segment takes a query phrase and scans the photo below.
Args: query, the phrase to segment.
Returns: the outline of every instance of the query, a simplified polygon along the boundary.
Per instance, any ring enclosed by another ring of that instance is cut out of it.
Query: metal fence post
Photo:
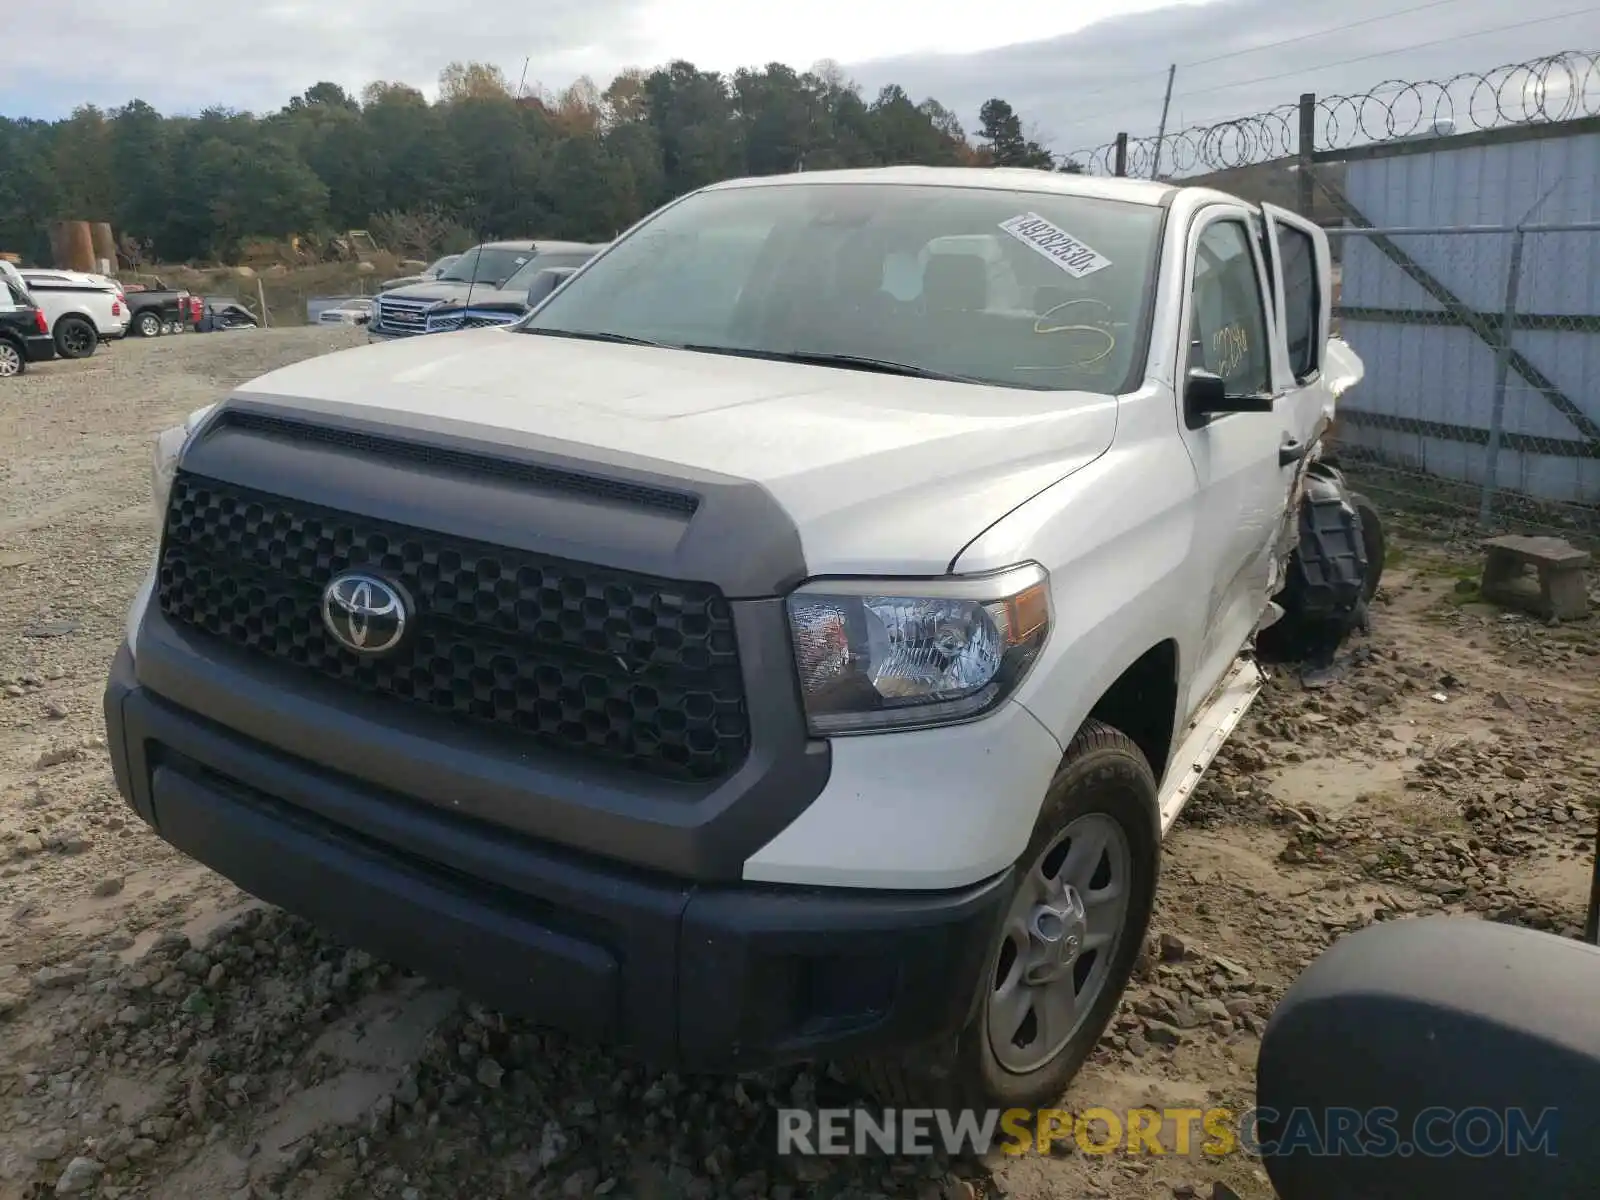
[[[1584,940],[1592,944],[1600,944],[1600,824],[1597,824],[1595,855],[1591,868],[1591,889],[1585,925]]]
[[[1116,137],[1115,144],[1115,153],[1114,174],[1118,177],[1127,177],[1127,162],[1128,134],[1124,132],[1119,132]]]
[[[1497,355],[1495,383],[1478,520],[1480,526],[1487,527],[1491,522],[1494,496],[1497,489],[1497,463],[1503,435],[1505,403],[1509,377],[1513,332],[1516,315],[1525,233],[1520,223],[1512,234]]]
[[[1299,101],[1299,133],[1297,151],[1298,164],[1297,171],[1298,199],[1297,205],[1300,216],[1310,219],[1314,200],[1313,172],[1314,168],[1316,95],[1310,92],[1301,94]]]

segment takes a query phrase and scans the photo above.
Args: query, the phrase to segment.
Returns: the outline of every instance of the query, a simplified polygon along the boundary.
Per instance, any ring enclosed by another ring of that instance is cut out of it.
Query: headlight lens
[[[156,523],[159,530],[164,521],[173,481],[180,458],[189,441],[204,419],[217,406],[209,405],[190,413],[183,425],[170,428],[156,435],[153,451],[152,468],[152,501]]]
[[[822,736],[933,726],[971,719],[997,706],[1024,676],[1048,636],[1050,613],[1048,578],[1043,567],[1030,563],[993,574],[937,580],[830,580],[803,587],[789,597],[788,609],[800,685],[811,733]]]

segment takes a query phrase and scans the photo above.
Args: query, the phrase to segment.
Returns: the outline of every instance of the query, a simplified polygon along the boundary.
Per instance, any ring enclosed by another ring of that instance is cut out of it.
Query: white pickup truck
[[[1250,650],[1258,628],[1348,629],[1378,577],[1376,518],[1318,454],[1338,393],[1361,377],[1360,361],[1330,331],[1329,251],[1322,231],[1295,216],[1212,191],[1033,171],[897,168],[730,181],[688,195],[641,222],[512,327],[405,340],[328,355],[260,377],[158,439],[154,469],[161,542],[111,672],[104,706],[122,795],[163,838],[261,897],[505,1009],[687,1069],[738,1069],[817,1055],[857,1062],[885,1095],[1003,1106],[1054,1101],[1107,1025],[1147,932],[1163,836],[1261,684]]]
[[[57,269],[24,269],[20,272],[28,289],[44,311],[60,357],[70,359],[89,357],[103,341],[121,339],[127,333],[129,314],[125,296],[117,282],[104,276]]]

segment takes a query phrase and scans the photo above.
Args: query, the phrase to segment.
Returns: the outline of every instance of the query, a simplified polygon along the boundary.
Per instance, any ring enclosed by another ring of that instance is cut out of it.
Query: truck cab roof
[[[745,177],[712,184],[701,190],[712,191],[749,187],[790,187],[814,184],[894,184],[1047,193],[1057,195],[1117,200],[1150,205],[1165,205],[1179,189],[1176,185],[1140,180],[1007,167],[986,168],[895,166],[890,167],[826,170],[793,175]]]

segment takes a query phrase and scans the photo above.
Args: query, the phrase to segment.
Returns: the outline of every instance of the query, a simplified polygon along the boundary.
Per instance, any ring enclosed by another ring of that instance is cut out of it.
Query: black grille
[[[160,610],[169,619],[365,690],[452,716],[506,729],[554,748],[588,753],[656,776],[696,781],[720,778],[736,768],[748,752],[749,730],[731,613],[719,590],[708,584],[674,582],[550,558],[349,514],[181,472],[174,481],[163,537],[158,592]],[[358,567],[398,582],[415,601],[414,630],[392,654],[366,659],[344,650],[328,633],[321,619],[321,589],[335,574]]]

